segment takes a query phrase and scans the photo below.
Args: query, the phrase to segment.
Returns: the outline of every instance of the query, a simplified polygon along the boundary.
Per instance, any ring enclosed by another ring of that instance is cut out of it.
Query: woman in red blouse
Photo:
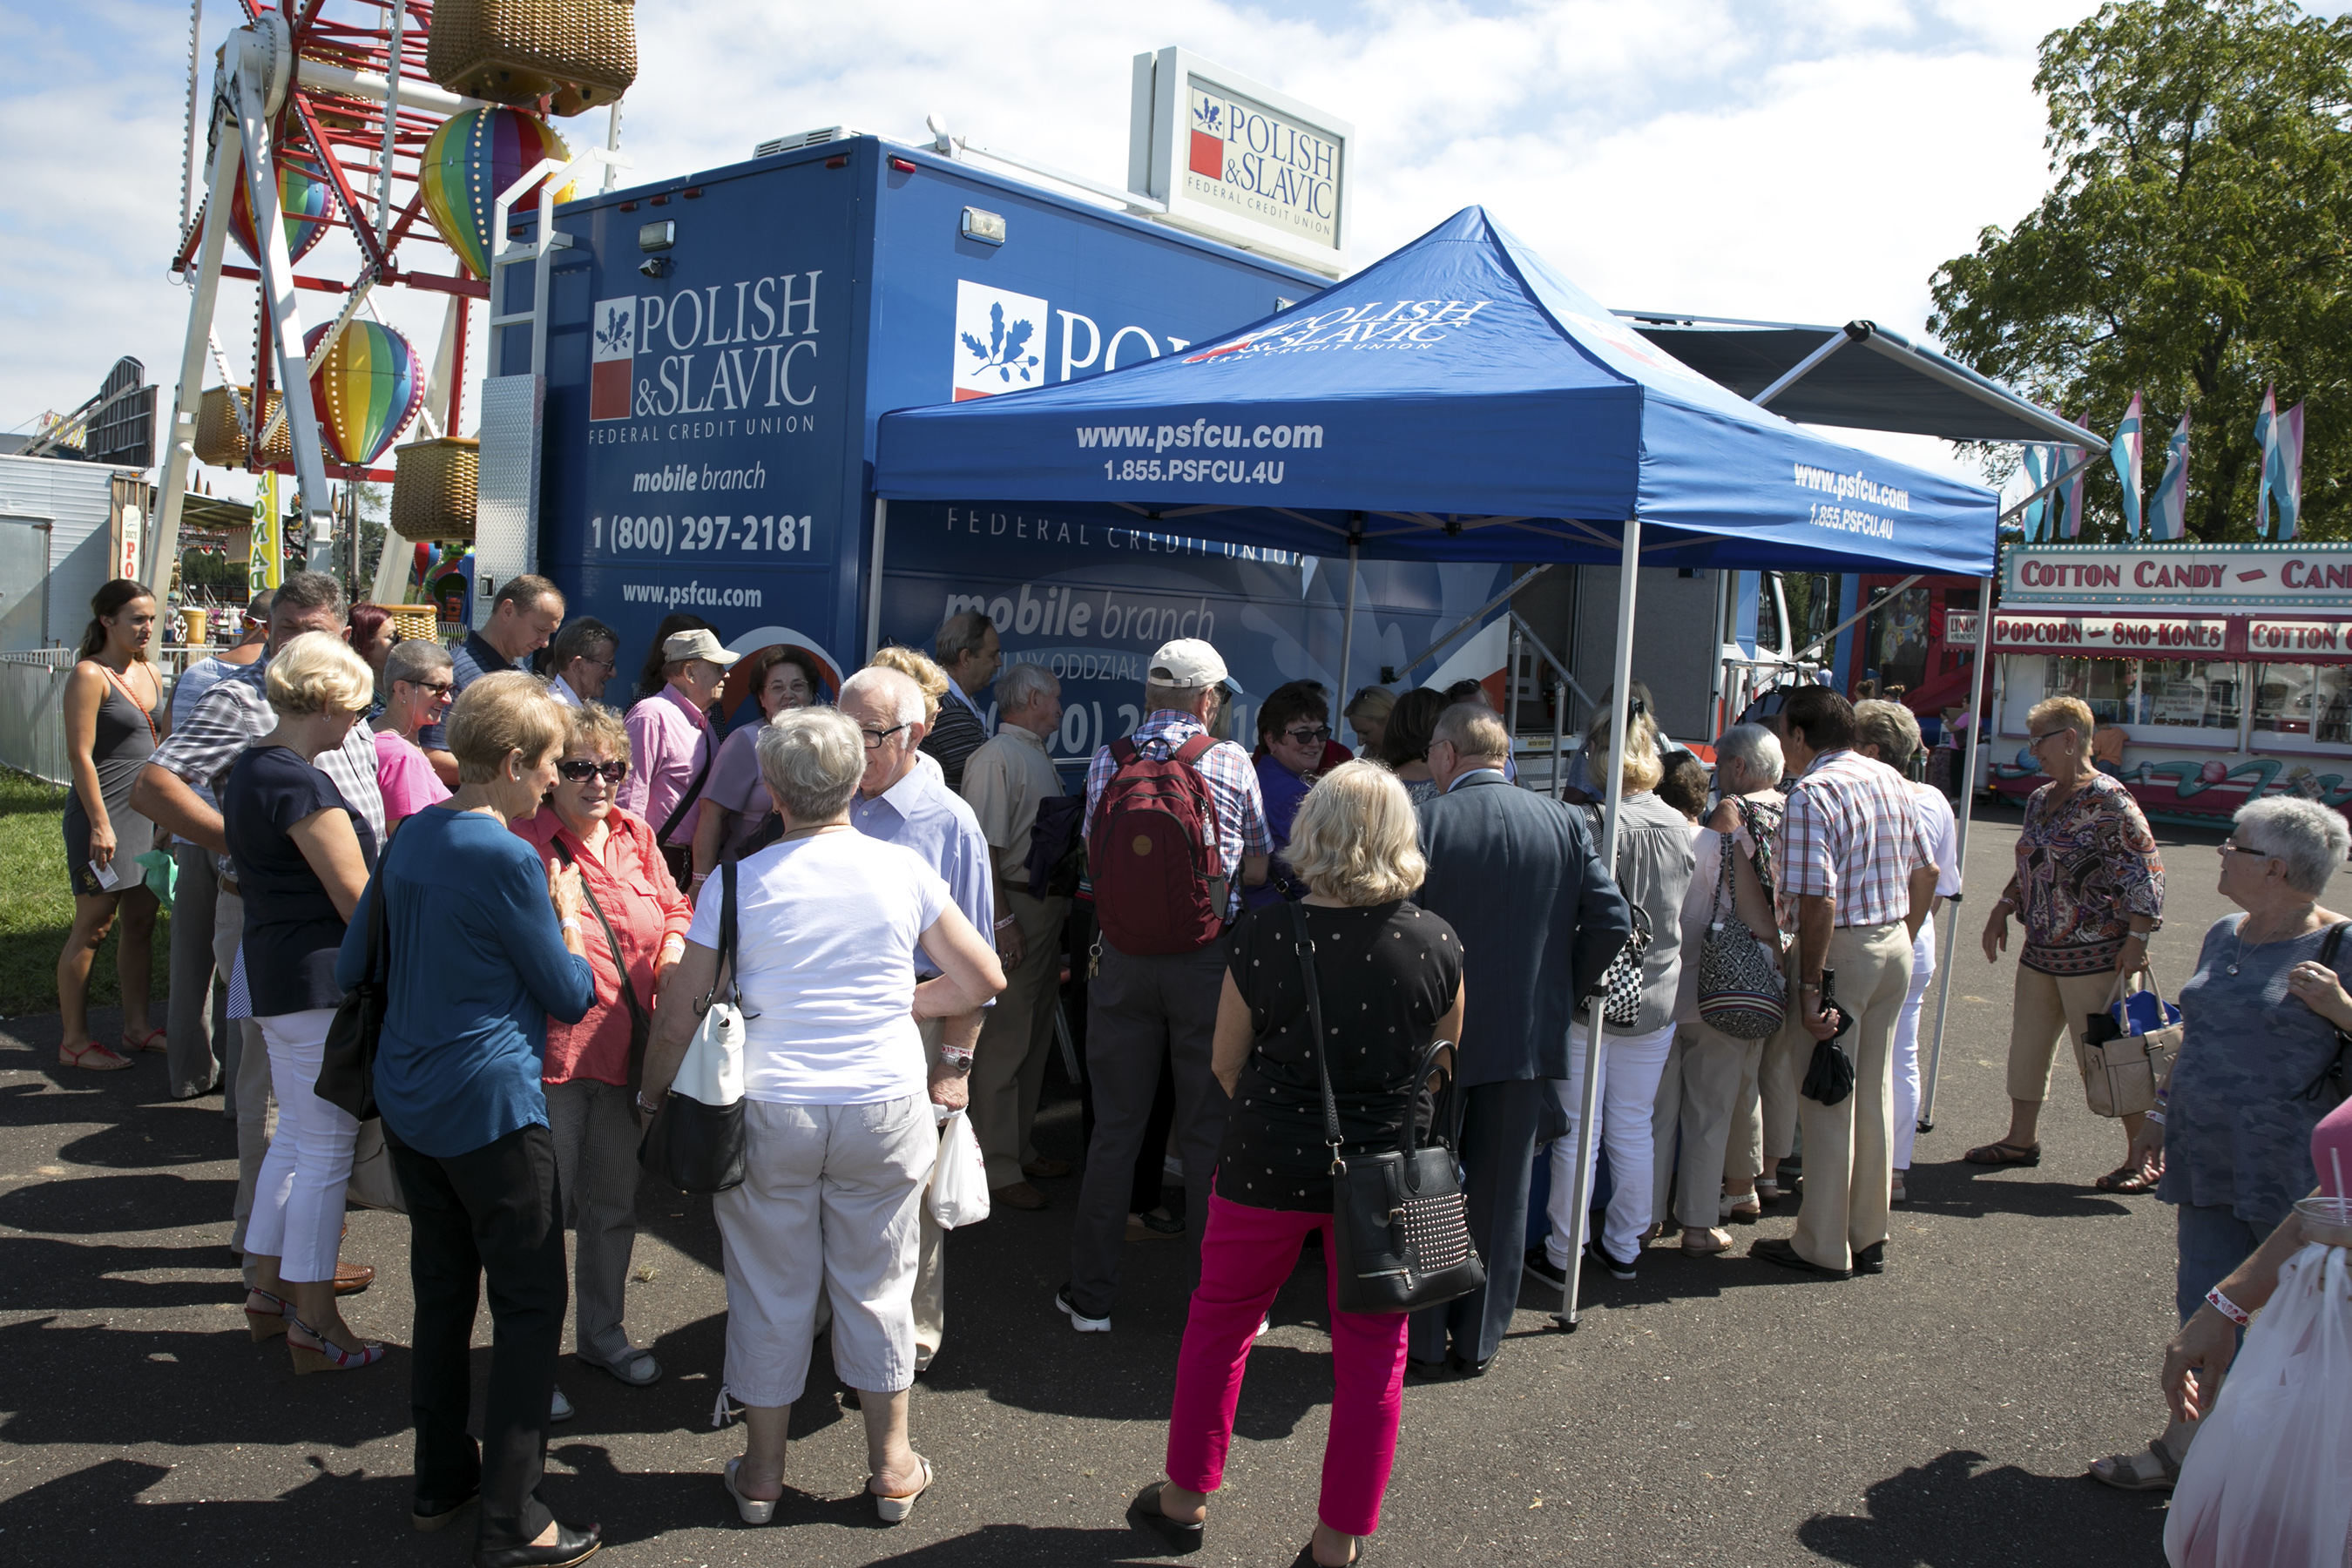
[[[595,1002],[578,1024],[548,1019],[542,1078],[562,1185],[577,1232],[575,1337],[577,1357],[632,1386],[650,1385],[662,1373],[653,1355],[632,1346],[623,1323],[625,1285],[634,1243],[638,1130],[632,1110],[654,1003],[678,960],[693,910],[671,877],[651,826],[616,805],[632,753],[623,720],[608,707],[591,703],[567,710],[568,730],[548,808],[511,826],[537,849],[551,872],[566,862],[579,867],[585,907],[584,947],[594,976]],[[568,1404],[558,1390],[557,1410],[568,1414]]]

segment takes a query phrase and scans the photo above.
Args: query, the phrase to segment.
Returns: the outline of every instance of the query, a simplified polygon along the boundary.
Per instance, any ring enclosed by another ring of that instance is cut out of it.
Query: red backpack
[[[1218,938],[1224,927],[1230,888],[1213,852],[1215,806],[1194,763],[1218,742],[1206,733],[1195,736],[1163,760],[1142,754],[1130,738],[1115,741],[1108,746],[1117,769],[1101,791],[1088,837],[1091,879],[1098,923],[1103,935],[1121,952],[1140,956],[1197,952]]]

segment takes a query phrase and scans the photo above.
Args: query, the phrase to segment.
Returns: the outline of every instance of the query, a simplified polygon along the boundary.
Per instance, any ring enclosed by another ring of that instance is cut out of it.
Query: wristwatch
[[[959,1075],[966,1075],[971,1070],[974,1058],[973,1053],[943,1047],[940,1053],[941,1064]]]

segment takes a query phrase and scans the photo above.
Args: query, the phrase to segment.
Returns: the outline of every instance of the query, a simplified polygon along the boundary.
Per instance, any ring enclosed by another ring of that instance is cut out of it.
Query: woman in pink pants
[[[1207,1497],[1220,1489],[1246,1359],[1268,1309],[1296,1265],[1304,1237],[1318,1231],[1331,1258],[1332,1190],[1303,974],[1289,910],[1279,904],[1246,912],[1236,926],[1214,1034],[1213,1071],[1234,1100],[1202,1245],[1202,1269],[1181,1352],[1167,1452],[1168,1479],[1145,1488],[1129,1507],[1129,1521],[1181,1553],[1204,1541]],[[1342,1155],[1396,1148],[1413,1108],[1415,1056],[1433,1038],[1460,1039],[1462,954],[1448,924],[1405,900],[1424,873],[1408,795],[1384,765],[1359,760],[1332,771],[1306,795],[1296,817],[1286,858],[1311,891],[1303,900],[1326,1017],[1345,1020],[1324,1043],[1344,1138]],[[1316,1531],[1297,1562],[1337,1567],[1355,1561],[1358,1541],[1373,1533],[1393,1459],[1406,1356],[1406,1315],[1341,1312],[1329,1293],[1335,1391]]]

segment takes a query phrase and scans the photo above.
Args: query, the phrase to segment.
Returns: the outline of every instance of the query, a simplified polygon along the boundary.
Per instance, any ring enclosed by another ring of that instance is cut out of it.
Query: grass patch
[[[61,826],[67,792],[23,774],[0,769],[0,1017],[57,1012],[56,965],[72,924],[73,900],[67,874]],[[91,1005],[110,1007],[119,1002],[116,965],[119,928],[101,945],[91,975]],[[160,1005],[169,978],[169,913],[159,916],[154,943],[152,994]],[[161,1005],[153,1011],[152,1023],[162,1025]]]

